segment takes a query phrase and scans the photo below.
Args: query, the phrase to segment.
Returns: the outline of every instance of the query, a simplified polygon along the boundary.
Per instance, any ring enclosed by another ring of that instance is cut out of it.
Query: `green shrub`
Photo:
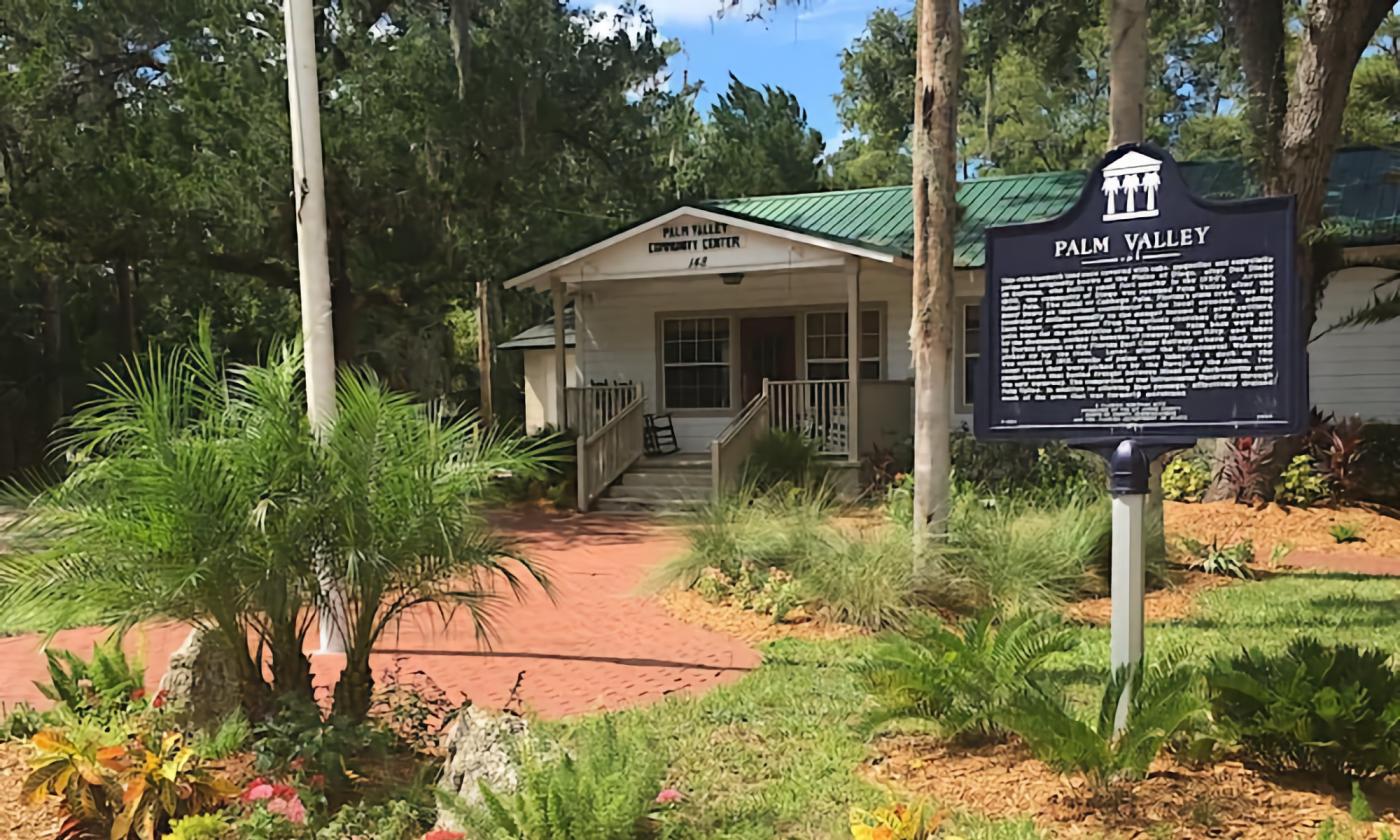
[[[432,809],[402,799],[389,802],[369,804],[360,802],[350,803],[343,807],[323,826],[318,829],[315,835],[316,840],[413,840],[417,840],[432,823],[435,816]]]
[[[1101,793],[1117,782],[1142,777],[1165,744],[1197,723],[1204,711],[1204,702],[1198,687],[1198,675],[1172,658],[1140,667],[1121,669],[1109,680],[1093,719],[1085,720],[1064,696],[1052,694],[1040,686],[1020,696],[1007,725],[1026,742],[1038,758],[1061,773],[1082,772],[1094,790]],[[1125,729],[1115,736],[1114,727],[1116,712],[1125,684],[1132,687]]]
[[[955,482],[989,494],[1051,502],[1070,494],[1104,495],[1106,487],[1103,460],[1094,454],[1073,449],[1061,442],[1033,444],[979,441],[964,428],[953,433],[951,440],[951,456]]]
[[[589,838],[593,840],[630,840],[651,835],[654,827],[650,818],[662,782],[664,767],[657,749],[636,735],[620,736],[610,717],[580,725],[570,744],[549,746],[536,743],[522,746],[518,789],[512,794],[499,794],[482,783],[483,806],[468,809],[458,800],[444,803],[470,828],[469,835],[501,840],[555,840],[559,838]]]
[[[1049,656],[1074,649],[1074,636],[1052,614],[1022,615],[999,621],[991,611],[963,620],[956,631],[927,616],[913,621],[907,635],[886,635],[858,667],[878,708],[867,721],[871,727],[898,720],[922,719],[934,722],[943,736],[966,741],[998,740],[1006,735],[1005,721],[1019,695],[1028,690]]]
[[[1268,655],[1251,649],[1227,662],[1219,662],[1208,675],[1215,715],[1231,735],[1258,760],[1278,769],[1297,769],[1320,774],[1334,781],[1383,775],[1400,770],[1400,672],[1388,664],[1389,654],[1352,645],[1329,645],[1306,637],[1294,640],[1283,654]]]
[[[1369,423],[1362,429],[1364,454],[1359,463],[1358,487],[1357,494],[1360,498],[1391,505],[1400,505],[1400,482],[1395,479],[1400,473],[1400,424]]]
[[[982,500],[969,493],[958,493],[949,520],[949,551],[930,556],[928,591],[953,607],[992,608],[1005,615],[1058,606],[1083,591],[1102,587],[1099,572],[1111,563],[1111,515],[1105,500],[1073,497],[1053,507],[1039,507],[1025,500]]]
[[[15,705],[0,721],[0,742],[27,740],[46,727],[53,725],[53,712],[41,713],[29,704],[21,702]]]
[[[1217,538],[1208,544],[1189,538],[1182,538],[1181,544],[1184,551],[1190,559],[1188,564],[1193,568],[1206,573],[1245,579],[1252,579],[1254,574],[1249,564],[1254,561],[1255,551],[1252,541],[1248,539],[1224,546],[1219,545]]]
[[[120,639],[114,636],[106,641],[93,644],[91,660],[85,661],[69,650],[45,650],[50,683],[36,686],[46,698],[77,715],[105,722],[147,706],[144,696],[144,673],[140,666],[132,663],[121,648]]]
[[[913,517],[914,479],[910,472],[897,477],[885,491],[884,504],[886,516],[893,523],[903,528],[907,529],[912,527]]]
[[[1327,499],[1332,491],[1327,478],[1318,471],[1312,456],[1305,454],[1299,454],[1294,456],[1281,474],[1274,498],[1282,504],[1287,504],[1303,507],[1308,507]]]
[[[915,576],[911,541],[906,531],[896,530],[867,534],[852,534],[828,528],[820,540],[812,543],[809,551],[792,568],[802,600],[828,619],[871,629],[898,627],[909,614],[912,605],[918,598],[919,581]]]
[[[770,430],[761,435],[754,443],[741,471],[744,483],[760,491],[766,491],[782,485],[791,485],[799,487],[812,487],[821,483],[826,470],[821,462],[818,441],[802,433],[788,430]]]
[[[1202,499],[1211,482],[1211,473],[1208,465],[1198,458],[1186,456],[1179,456],[1166,465],[1162,473],[1161,482],[1164,499],[1175,501],[1196,502]]]
[[[242,751],[252,738],[252,727],[241,708],[235,710],[222,720],[217,728],[211,733],[200,732],[191,745],[200,758],[211,760],[225,759]]]
[[[1360,527],[1353,523],[1339,523],[1330,527],[1328,532],[1337,544],[1346,544],[1365,541]]]
[[[365,723],[334,717],[323,719],[319,706],[297,697],[282,700],[273,716],[254,725],[254,766],[257,771],[275,776],[286,775],[293,770],[324,776],[327,795],[338,798],[349,790],[355,773],[354,766],[359,759],[387,754],[393,738],[384,731]]]
[[[167,840],[224,840],[231,836],[232,822],[226,814],[218,813],[208,813],[189,816],[174,821],[171,825],[171,830],[166,836]]]

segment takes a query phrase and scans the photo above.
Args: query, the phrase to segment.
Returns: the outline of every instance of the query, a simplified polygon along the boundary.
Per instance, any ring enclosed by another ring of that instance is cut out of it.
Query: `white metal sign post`
[[[1133,440],[1120,443],[1110,459],[1110,491],[1112,495],[1111,620],[1111,665],[1113,673],[1131,676],[1140,666],[1144,649],[1145,566],[1144,511],[1149,491],[1148,480],[1149,470],[1147,456]],[[1127,679],[1115,711],[1115,733],[1125,729],[1131,700],[1132,679]]]

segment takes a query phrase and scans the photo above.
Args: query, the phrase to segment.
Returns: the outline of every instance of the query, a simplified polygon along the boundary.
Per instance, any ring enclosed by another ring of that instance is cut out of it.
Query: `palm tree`
[[[153,619],[177,620],[213,630],[233,651],[244,686],[242,702],[250,716],[265,716],[275,695],[312,699],[310,668],[303,650],[318,607],[326,606],[317,574],[332,575],[348,603],[347,666],[337,692],[337,710],[359,719],[367,712],[370,692],[369,653],[385,628],[415,604],[436,603],[445,621],[463,606],[480,635],[487,635],[498,583],[518,594],[526,578],[545,584],[543,574],[489,529],[479,515],[493,476],[503,471],[538,475],[548,458],[536,442],[482,431],[473,417],[453,419],[441,407],[420,405],[391,392],[369,373],[347,373],[340,378],[339,415],[319,440],[305,419],[299,342],[283,344],[261,365],[221,367],[205,324],[196,343],[166,355],[158,351],[105,375],[99,398],[78,412],[60,443],[72,464],[67,476],[51,489],[10,488],[24,512],[9,528],[16,551],[0,560],[0,611],[71,615],[75,607],[120,630]]]
[[[520,595],[529,581],[549,588],[543,572],[485,524],[480,511],[494,474],[537,474],[548,457],[532,440],[485,430],[474,415],[453,419],[439,406],[416,404],[405,395],[389,392],[372,373],[343,374],[338,387],[338,411],[319,456],[328,540],[324,556],[345,597],[346,665],[335,690],[335,713],[355,721],[369,712],[372,684],[370,653],[383,632],[416,606],[431,605],[445,624],[462,608],[482,639],[490,636],[493,605],[501,594]]]

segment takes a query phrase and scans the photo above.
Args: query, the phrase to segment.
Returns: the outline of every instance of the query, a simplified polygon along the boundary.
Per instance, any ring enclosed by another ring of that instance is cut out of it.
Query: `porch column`
[[[567,415],[566,398],[567,377],[564,315],[565,303],[565,296],[563,284],[556,276],[550,279],[553,309],[555,380],[555,401],[558,426],[560,430],[568,428],[569,419]]]
[[[845,266],[848,312],[847,316],[848,360],[847,430],[848,442],[847,460],[852,463],[859,463],[860,355],[861,322],[860,317],[860,264],[858,258],[847,258]]]

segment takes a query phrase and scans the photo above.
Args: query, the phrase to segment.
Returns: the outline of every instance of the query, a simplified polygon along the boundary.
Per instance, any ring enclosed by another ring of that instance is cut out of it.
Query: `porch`
[[[581,511],[595,507],[605,495],[644,507],[656,507],[648,502],[694,502],[735,489],[741,483],[744,466],[756,443],[771,429],[797,433],[812,441],[818,452],[837,466],[858,470],[861,458],[879,446],[888,447],[908,434],[913,386],[908,381],[860,381],[854,390],[848,380],[763,380],[756,394],[727,423],[704,451],[660,448],[651,426],[665,421],[647,413],[647,400],[641,384],[568,387],[565,392],[566,422],[577,434],[578,501]],[[632,469],[624,488],[613,488]]]

